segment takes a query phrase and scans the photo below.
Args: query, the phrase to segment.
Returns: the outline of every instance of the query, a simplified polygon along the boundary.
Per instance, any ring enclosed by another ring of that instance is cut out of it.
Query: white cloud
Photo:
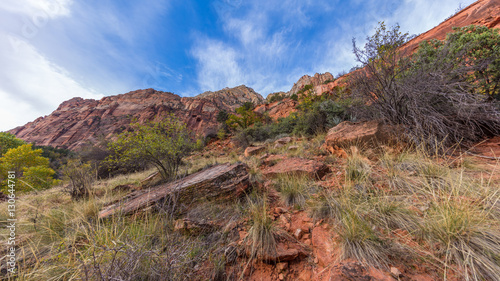
[[[26,123],[51,112],[63,101],[76,96],[87,98],[100,98],[103,96],[85,88],[77,82],[62,68],[50,62],[31,45],[23,40],[4,33],[0,33],[0,40],[4,42],[14,42],[15,49],[10,44],[0,45],[0,64],[4,66],[0,70],[0,94],[2,98],[2,102],[0,106],[1,117],[0,130],[7,130]]]
[[[28,17],[28,18],[36,23],[42,23],[48,19],[46,18],[54,18],[62,16],[66,16],[70,15],[70,11],[69,7],[71,6],[72,2],[71,0],[3,0],[0,9],[14,14],[21,14]]]
[[[238,63],[238,56],[235,50],[221,42],[205,39],[192,51],[193,56],[198,60],[198,82],[203,91],[209,90],[213,91],[221,89],[225,87],[232,87],[237,86],[245,81],[244,75]]]

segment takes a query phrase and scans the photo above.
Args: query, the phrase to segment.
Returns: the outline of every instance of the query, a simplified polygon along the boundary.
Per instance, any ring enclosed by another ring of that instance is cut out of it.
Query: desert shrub
[[[185,124],[176,119],[175,116],[171,115],[162,121],[157,123],[144,123],[146,124],[135,123],[131,125],[132,131],[123,133],[119,135],[117,140],[108,146],[112,153],[107,159],[108,163],[115,164],[127,163],[131,161],[143,161],[156,167],[164,180],[169,180],[175,177],[183,157],[193,149],[193,143]]]
[[[49,159],[49,167],[55,171],[59,171],[61,167],[67,163],[69,159],[73,158],[75,155],[75,153],[65,148],[57,148],[49,146],[39,146],[35,145],[34,144],[33,149],[41,149],[42,151],[41,156],[45,157]],[[57,179],[59,176],[57,173],[55,176]]]
[[[354,94],[362,96],[370,105],[367,117],[380,119],[389,124],[405,126],[404,134],[411,142],[424,145],[429,149],[436,150],[440,146],[448,147],[455,143],[476,141],[488,134],[496,134],[500,132],[500,113],[494,104],[488,102],[488,98],[483,95],[474,94],[482,83],[469,80],[469,73],[474,72],[474,66],[465,64],[459,65],[455,64],[466,50],[454,52],[451,48],[437,48],[434,52],[429,52],[429,48],[411,58],[405,50],[398,47],[412,38],[406,34],[401,33],[398,25],[388,30],[382,22],[375,34],[369,38],[363,50],[358,48],[353,40],[355,54],[358,61],[364,65],[363,71],[353,73],[351,82]],[[433,59],[425,58],[431,54]]]
[[[16,191],[24,191],[46,189],[58,183],[58,181],[54,179],[55,171],[49,167],[49,159],[42,156],[42,149],[32,149],[32,144],[26,144],[10,149],[0,158],[0,176],[2,189],[7,187],[7,171],[14,171],[16,176]]]
[[[65,180],[69,181],[69,185],[65,188],[65,192],[69,193],[73,200],[76,200],[90,196],[92,185],[97,179],[96,172],[90,163],[83,163],[78,160],[70,160],[62,169],[62,173],[64,176]]]
[[[14,148],[15,148],[24,144],[26,143],[22,140],[17,138],[13,134],[6,132],[0,132],[0,157],[4,155],[9,149]]]
[[[416,54],[415,62],[426,64],[440,60],[445,60],[450,62],[452,67],[458,70],[457,74],[461,75],[463,79],[474,83],[474,93],[485,95],[493,98],[500,99],[500,54],[499,49],[500,35],[497,29],[490,29],[485,26],[479,26],[472,25],[463,27],[455,27],[451,33],[449,33],[444,41],[434,40],[422,42]],[[460,71],[461,67],[469,71]]]

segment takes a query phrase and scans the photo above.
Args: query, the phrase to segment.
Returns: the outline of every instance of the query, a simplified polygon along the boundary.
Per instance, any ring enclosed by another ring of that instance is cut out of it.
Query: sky
[[[357,65],[352,50],[352,37],[362,46],[367,36],[372,34],[381,20],[390,26],[399,23],[402,31],[417,34],[427,31],[474,1],[440,0],[353,0],[349,1],[333,0],[198,0],[145,0],[141,1],[123,0],[2,0],[0,7],[0,131],[8,130],[49,114],[63,101],[76,97],[99,99],[105,96],[120,94],[139,89],[152,88],[185,96],[194,96],[205,91],[213,91],[244,84],[265,97],[271,92],[288,91],[302,75],[329,72],[335,76]]]

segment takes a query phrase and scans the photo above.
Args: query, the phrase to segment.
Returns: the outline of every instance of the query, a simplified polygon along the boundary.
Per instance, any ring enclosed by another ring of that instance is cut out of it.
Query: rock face
[[[266,147],[264,146],[258,146],[256,147],[247,147],[244,152],[244,156],[246,157],[250,157],[251,156],[256,155],[266,150]]]
[[[132,120],[136,118],[139,122],[150,121],[158,121],[173,113],[179,119],[186,123],[188,129],[197,134],[207,135],[216,131],[217,124],[216,117],[220,110],[232,111],[243,103],[249,101],[259,103],[263,101],[262,97],[251,89],[245,86],[239,86],[231,89],[227,88],[216,92],[206,92],[196,97],[181,97],[172,93],[157,91],[153,89],[139,90],[120,95],[105,97],[98,101],[90,99],[74,98],[64,102],[53,112],[47,116],[39,118],[25,125],[9,131],[18,137],[28,142],[34,142],[38,145],[48,145],[56,147],[65,147],[77,150],[88,142],[95,142],[100,138],[110,139],[115,135],[127,129]]]
[[[379,143],[386,143],[391,141],[394,135],[392,127],[383,124],[378,121],[372,120],[373,121],[357,122],[357,123],[345,121],[330,129],[325,139],[325,145],[328,150],[333,149],[338,149],[338,147],[343,147],[355,144],[367,145],[371,145]]]
[[[301,158],[287,158],[270,167],[264,168],[262,171],[263,175],[267,177],[274,177],[280,175],[284,175],[288,174],[295,175],[303,175],[307,176],[311,178],[320,178],[330,171],[325,164],[314,160],[310,160]]]
[[[292,113],[297,111],[296,106],[298,103],[295,101],[288,98],[284,98],[286,99],[268,104],[262,104],[257,106],[254,111],[260,114],[267,112],[268,116],[274,120],[287,117]]]
[[[296,94],[307,85],[312,84],[315,91],[318,95],[323,93],[327,87],[322,87],[325,85],[329,83],[333,83],[334,78],[332,74],[328,72],[327,72],[323,74],[316,73],[316,74],[312,77],[308,75],[305,75],[300,78],[293,86],[289,92],[287,92],[287,96],[291,96],[295,94]]]
[[[451,32],[453,27],[462,27],[470,25],[481,25],[486,26],[489,28],[500,28],[500,6],[498,0],[479,0],[470,5],[432,29],[416,37],[403,46],[403,48],[410,52],[415,51],[420,43],[425,40],[436,39],[441,40],[445,39],[447,33]]]
[[[221,164],[191,175],[176,181],[158,186],[150,190],[141,191],[128,197],[127,201],[123,203],[117,203],[109,206],[100,212],[99,217],[104,218],[117,214],[126,215],[138,210],[142,209],[163,201],[168,197],[175,194],[175,198],[181,202],[188,204],[192,202],[203,200],[214,200],[218,201],[234,199],[242,195],[249,186],[249,181],[248,166],[242,163],[228,164]]]

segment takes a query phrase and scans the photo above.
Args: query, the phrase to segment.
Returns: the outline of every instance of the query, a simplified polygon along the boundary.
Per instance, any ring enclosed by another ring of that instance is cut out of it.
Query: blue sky
[[[356,65],[352,51],[352,38],[363,44],[365,37],[371,34],[379,21],[385,21],[389,26],[399,22],[401,30],[416,34],[427,31],[455,12],[460,7],[465,7],[474,1],[440,0],[388,0],[384,1],[366,0],[341,1],[337,0],[257,0],[253,1],[231,0],[198,1],[152,0],[137,1],[57,0],[3,0],[0,7],[0,131],[10,129],[51,113],[62,102],[76,96],[97,99],[138,89],[151,88],[172,92],[182,96],[193,96],[208,90],[212,91],[245,84],[264,96],[274,91],[288,91],[302,75],[328,71],[335,75]]]

